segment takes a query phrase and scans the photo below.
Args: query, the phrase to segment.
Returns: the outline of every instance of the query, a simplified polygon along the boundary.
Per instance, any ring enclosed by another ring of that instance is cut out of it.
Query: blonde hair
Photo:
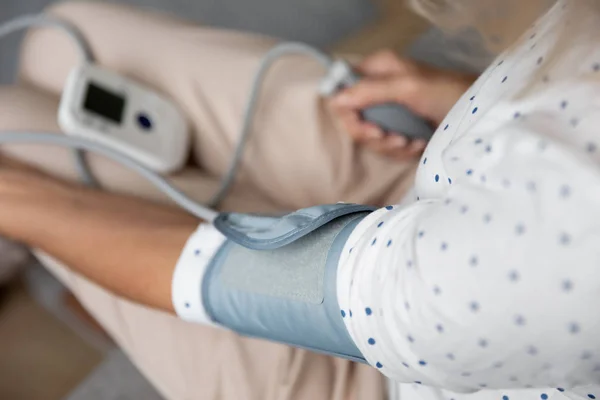
[[[410,6],[421,15],[446,32],[458,34],[468,31],[477,32],[488,50],[494,53],[498,53],[510,45],[538,18],[543,15],[557,0],[407,0]]]

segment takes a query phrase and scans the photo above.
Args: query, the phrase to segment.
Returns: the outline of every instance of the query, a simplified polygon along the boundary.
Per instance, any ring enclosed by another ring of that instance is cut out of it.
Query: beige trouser
[[[68,286],[165,397],[169,399],[311,399],[382,399],[385,392],[383,379],[373,368],[260,340],[243,338],[230,332],[186,323],[172,316],[120,299],[53,260],[43,259],[44,263]],[[113,5],[89,3],[72,3],[56,6],[53,11],[76,24],[88,39],[99,63],[138,80],[169,96],[184,110],[194,134],[189,166],[172,176],[173,182],[194,198],[203,202],[213,194],[227,166],[236,142],[250,83],[262,55],[275,42],[270,38],[200,27],[166,16]],[[337,128],[315,89],[323,70],[314,61],[301,57],[290,57],[279,62],[268,76],[250,140],[235,187],[223,204],[224,209],[243,211],[290,210],[319,203],[343,201],[379,204],[397,201],[411,184],[416,162],[402,164],[385,160],[362,150]],[[0,88],[0,129],[59,131],[56,120],[59,96],[69,70],[78,60],[73,43],[59,31],[39,30],[28,35],[23,46],[18,86]],[[161,201],[167,200],[138,176],[108,161],[91,155],[89,159],[95,174],[107,189]],[[77,180],[71,154],[63,149],[30,145],[8,147],[6,151],[61,177]]]

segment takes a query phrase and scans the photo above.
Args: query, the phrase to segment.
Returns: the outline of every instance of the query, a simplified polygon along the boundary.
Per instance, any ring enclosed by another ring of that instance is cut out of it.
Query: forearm
[[[174,208],[154,204],[137,199],[50,182],[45,178],[40,178],[41,182],[13,182],[11,196],[1,196],[0,233],[42,250],[58,259],[74,270],[116,294],[149,306],[172,311],[171,296],[171,278],[179,255],[187,239],[199,223],[196,219]]]

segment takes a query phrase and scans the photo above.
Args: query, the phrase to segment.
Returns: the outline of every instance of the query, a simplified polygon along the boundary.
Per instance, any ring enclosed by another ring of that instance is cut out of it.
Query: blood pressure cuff
[[[209,316],[217,323],[243,335],[266,339],[317,352],[361,362],[366,362],[345,328],[337,299],[336,278],[338,261],[346,241],[357,224],[375,208],[341,203],[308,208],[279,217],[270,217],[232,213],[220,215],[214,222],[215,227],[228,238],[208,267],[202,283],[202,302]]]

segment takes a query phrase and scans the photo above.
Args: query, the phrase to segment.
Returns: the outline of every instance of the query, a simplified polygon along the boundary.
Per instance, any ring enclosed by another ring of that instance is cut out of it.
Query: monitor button
[[[143,131],[144,130],[148,131],[152,129],[152,122],[151,120],[146,114],[142,112],[137,114],[137,122],[140,127]]]

